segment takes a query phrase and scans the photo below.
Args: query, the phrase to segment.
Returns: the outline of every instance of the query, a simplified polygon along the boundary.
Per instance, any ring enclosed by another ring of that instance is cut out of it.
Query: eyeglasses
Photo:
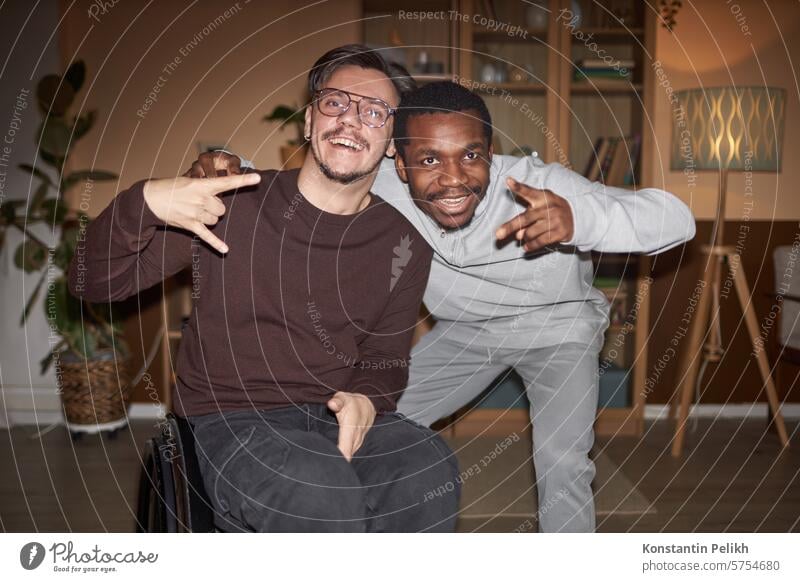
[[[337,117],[347,112],[353,101],[352,97],[361,97],[356,103],[358,116],[362,123],[372,128],[378,128],[383,127],[391,115],[395,113],[396,109],[390,107],[387,103],[380,99],[365,96],[334,88],[324,88],[315,92],[315,99],[319,112],[326,116]]]

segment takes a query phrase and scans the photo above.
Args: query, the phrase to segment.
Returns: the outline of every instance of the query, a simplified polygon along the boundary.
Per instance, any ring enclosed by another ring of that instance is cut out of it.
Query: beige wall
[[[152,2],[122,1],[100,13],[95,2],[80,0],[74,3],[62,2],[61,48],[65,63],[74,57],[87,61],[88,82],[75,103],[98,111],[98,124],[74,149],[72,167],[95,167],[120,173],[120,184],[96,184],[91,193],[90,214],[95,215],[106,206],[117,191],[139,179],[151,176],[171,176],[184,172],[197,155],[198,141],[230,144],[229,148],[255,161],[258,167],[279,166],[278,148],[288,136],[276,132],[277,125],[259,121],[278,103],[299,104],[303,97],[306,72],[320,54],[337,45],[357,41],[360,36],[360,3],[353,0],[332,0],[310,8],[310,2],[293,0],[247,1]],[[160,90],[149,111],[139,113],[153,88]],[[163,68],[177,59],[182,59],[167,73]],[[87,11],[95,9],[94,18]]]
[[[783,170],[779,175],[753,173],[753,207],[749,215],[751,219],[800,219],[800,164],[796,163],[800,155],[800,113],[797,81],[793,72],[800,64],[800,8],[796,2],[782,0],[766,2],[762,0],[701,0],[694,2],[685,2],[677,17],[677,24],[672,34],[659,26],[657,41],[656,58],[661,62],[668,81],[674,90],[704,86],[727,85],[756,85],[781,87],[787,90]],[[678,195],[691,206],[698,220],[711,218],[715,211],[718,174],[705,172],[698,173],[696,186],[691,189],[682,173],[668,171],[671,136],[671,109],[665,89],[658,88],[654,125],[659,150],[654,161],[654,175],[664,188]],[[742,220],[746,208],[744,204],[745,176],[741,173],[730,173],[726,217],[732,220]],[[733,14],[738,8],[739,23]]]
[[[160,2],[121,2],[92,18],[88,13],[94,2],[80,0],[71,5],[62,1],[63,20],[60,42],[65,61],[75,55],[86,60],[91,84],[79,96],[85,107],[99,109],[99,125],[74,149],[73,165],[114,170],[121,174],[120,189],[141,177],[174,175],[184,171],[196,156],[199,142],[228,143],[232,149],[254,160],[260,168],[279,166],[278,147],[287,137],[259,119],[277,103],[300,103],[306,70],[318,55],[330,47],[360,39],[360,3],[356,0],[331,0],[310,8],[308,1],[235,2],[200,0],[184,12],[184,3]],[[750,35],[744,34],[730,7],[735,4],[719,0],[703,0],[684,4],[673,34],[659,26],[656,55],[673,90],[723,84],[765,84],[787,88],[786,129],[783,172],[778,175],[755,174],[753,184],[755,205],[750,214],[751,219],[800,219],[800,193],[794,189],[800,181],[800,136],[791,129],[800,127],[798,91],[791,64],[800,62],[800,10],[795,2],[784,0],[768,3],[771,14],[760,0],[736,0]],[[683,173],[670,171],[671,109],[665,90],[658,88],[653,125],[659,150],[653,162],[655,182],[688,202],[699,220],[713,217],[718,176],[699,172],[695,188],[689,188]],[[731,173],[726,214],[729,219],[742,219],[744,211],[744,175]],[[90,199],[92,215],[104,207],[118,189],[117,184],[97,184]],[[139,115],[150,92],[160,84],[159,93],[150,110]],[[182,60],[170,74],[162,69],[177,57]],[[214,19],[220,19],[212,32],[207,27]]]

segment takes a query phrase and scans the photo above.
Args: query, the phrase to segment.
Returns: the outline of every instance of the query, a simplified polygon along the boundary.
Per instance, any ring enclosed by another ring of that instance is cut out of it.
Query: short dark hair
[[[398,63],[390,61],[388,64],[391,75],[390,78],[400,93],[401,97],[406,94],[418,88],[418,84],[405,67]]]
[[[475,112],[483,127],[483,133],[490,145],[492,141],[492,123],[490,114],[484,101],[480,96],[459,84],[449,81],[437,81],[422,86],[415,90],[403,94],[399,108],[395,116],[394,129],[394,135],[395,145],[402,154],[408,138],[407,129],[409,119],[413,116],[438,113]]]
[[[416,83],[410,76],[405,68],[398,64],[387,62],[381,55],[379,51],[360,44],[350,44],[335,48],[322,55],[311,68],[308,78],[308,85],[309,95],[313,99],[314,95],[327,81],[338,68],[345,66],[356,66],[366,69],[376,70],[386,75],[391,81],[400,95],[416,87]]]

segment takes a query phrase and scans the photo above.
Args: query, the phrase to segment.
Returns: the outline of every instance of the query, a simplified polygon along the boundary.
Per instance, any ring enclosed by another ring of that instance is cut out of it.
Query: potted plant
[[[26,302],[19,325],[24,325],[33,307],[44,291],[44,310],[52,338],[49,352],[40,363],[42,374],[54,364],[67,425],[74,439],[84,432],[115,431],[125,425],[130,386],[127,373],[128,349],[121,335],[119,319],[114,317],[109,305],[90,305],[75,298],[69,293],[66,274],[76,248],[78,237],[84,233],[89,221],[86,212],[69,210],[64,200],[65,193],[78,185],[117,179],[117,175],[103,170],[89,169],[65,172],[72,145],[90,131],[97,117],[94,110],[70,117],[67,112],[85,79],[85,64],[78,60],[62,76],[51,74],[41,79],[37,86],[37,100],[43,119],[38,131],[38,156],[34,164],[19,164],[21,169],[31,174],[38,183],[27,200],[6,201],[0,208],[0,249],[5,242],[7,229],[19,229],[25,235],[14,255],[15,265],[27,273],[40,273],[38,281]],[[55,243],[47,244],[30,229],[34,224],[44,224],[53,232]]]
[[[284,169],[292,169],[301,167],[304,161],[307,145],[303,135],[305,120],[304,108],[292,108],[286,105],[277,105],[269,115],[264,116],[262,121],[269,122],[281,122],[280,130],[282,131],[287,128],[293,128],[296,133],[296,137],[288,140],[287,144],[280,147],[281,158]]]

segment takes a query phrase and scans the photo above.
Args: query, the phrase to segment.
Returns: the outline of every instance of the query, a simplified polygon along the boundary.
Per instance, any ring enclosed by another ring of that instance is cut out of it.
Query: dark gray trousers
[[[217,526],[224,531],[301,532],[337,531],[342,532],[383,531],[387,532],[454,531],[459,499],[458,467],[454,455],[436,433],[398,414],[379,415],[353,459],[349,463],[337,448],[338,424],[334,415],[322,404],[263,411],[250,410],[190,417],[195,430],[197,455],[206,491],[217,513]]]

